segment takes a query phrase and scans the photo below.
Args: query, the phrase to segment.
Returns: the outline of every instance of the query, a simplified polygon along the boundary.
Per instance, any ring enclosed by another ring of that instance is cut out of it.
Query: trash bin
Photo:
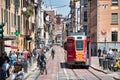
[[[104,71],[106,69],[108,69],[108,61],[109,60],[105,59],[103,61],[103,67]]]
[[[99,66],[103,66],[103,62],[104,58],[99,58]]]

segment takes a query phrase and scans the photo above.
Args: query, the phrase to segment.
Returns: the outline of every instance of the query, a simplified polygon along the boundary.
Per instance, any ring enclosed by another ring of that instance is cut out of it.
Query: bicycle
[[[45,71],[46,76],[47,75],[47,71],[45,62],[44,61],[40,61],[40,63],[39,68],[41,76]]]

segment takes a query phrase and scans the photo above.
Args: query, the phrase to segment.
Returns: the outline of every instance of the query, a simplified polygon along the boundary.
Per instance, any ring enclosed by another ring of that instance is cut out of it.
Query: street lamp
[[[22,10],[23,12],[27,11],[27,8],[25,7],[24,6]]]

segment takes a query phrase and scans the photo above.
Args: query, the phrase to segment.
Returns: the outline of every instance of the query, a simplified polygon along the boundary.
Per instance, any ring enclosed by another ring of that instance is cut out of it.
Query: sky
[[[44,4],[46,7],[50,7],[51,9],[51,7],[56,9],[57,13],[56,11],[57,14],[61,14],[65,17],[66,16],[70,13],[70,9],[69,4],[70,4],[70,0],[43,0]]]

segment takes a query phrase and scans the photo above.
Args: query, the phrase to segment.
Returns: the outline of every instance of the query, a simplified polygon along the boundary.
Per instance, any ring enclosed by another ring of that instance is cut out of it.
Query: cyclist
[[[43,54],[45,53],[39,53],[37,60],[37,62],[38,66],[43,67],[42,61],[43,62],[44,62],[46,68],[46,59],[47,59],[45,55]]]

